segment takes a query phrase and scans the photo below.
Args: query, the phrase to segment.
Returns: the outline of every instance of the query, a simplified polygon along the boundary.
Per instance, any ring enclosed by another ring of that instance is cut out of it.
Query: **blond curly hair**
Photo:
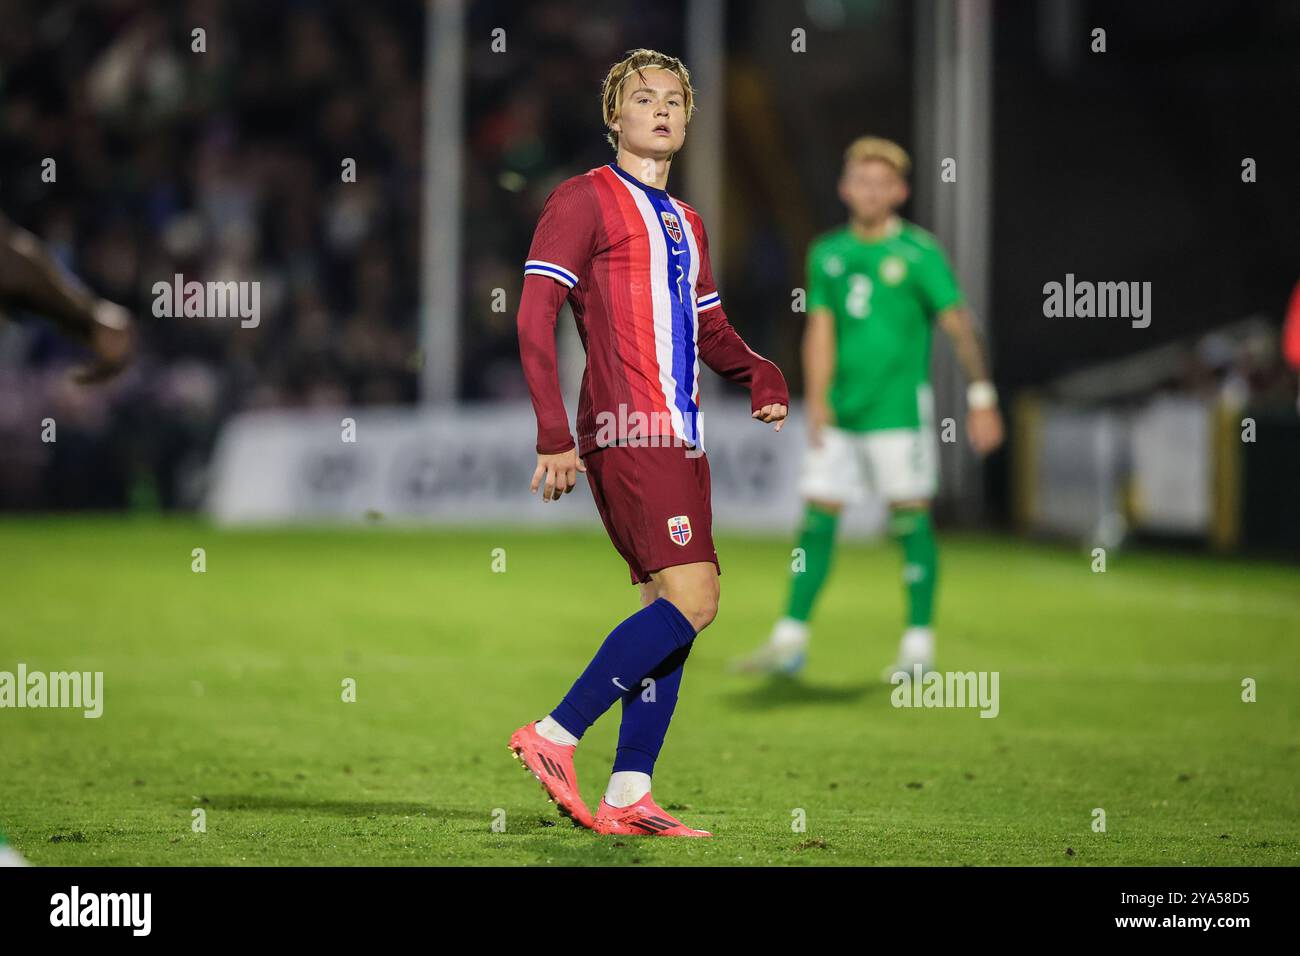
[[[611,129],[612,125],[619,117],[625,83],[630,76],[637,75],[648,69],[662,69],[677,77],[684,89],[684,107],[688,125],[695,111],[694,92],[690,79],[690,72],[680,59],[651,49],[639,48],[628,52],[624,58],[610,68],[604,80],[602,90],[603,119],[607,129],[606,139],[614,150],[618,149],[618,134]]]
[[[905,150],[895,142],[883,138],[868,136],[862,136],[855,140],[846,148],[844,156],[844,165],[846,169],[851,165],[857,162],[874,160],[884,162],[892,167],[905,180],[911,171],[911,159]]]

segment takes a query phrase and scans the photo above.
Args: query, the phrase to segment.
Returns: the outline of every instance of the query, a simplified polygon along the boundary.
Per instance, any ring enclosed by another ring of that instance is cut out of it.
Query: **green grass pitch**
[[[1160,864],[1300,864],[1300,575],[1294,567],[1155,553],[1112,554],[1106,573],[1092,573],[1086,553],[992,537],[940,536],[939,667],[1000,672],[1000,715],[984,720],[975,710],[894,708],[878,672],[893,656],[902,623],[898,557],[889,542],[844,547],[818,611],[808,672],[802,683],[756,681],[725,674],[724,662],[763,639],[784,601],[790,539],[721,537],[722,611],[690,656],[680,705],[656,774],[655,796],[689,823],[715,831],[711,842],[599,837],[562,821],[505,747],[511,730],[553,706],[610,628],[636,606],[625,568],[600,533],[359,529],[225,532],[194,521],[41,518],[0,522],[0,669],[104,671],[104,715],[95,721],[70,710],[0,709],[0,827],[35,865],[762,864]],[[617,708],[590,730],[576,757],[584,793],[593,804],[603,789],[616,740]],[[206,573],[191,572],[191,549],[206,548]],[[1257,681],[1257,702],[1241,701],[1245,677]],[[356,680],[356,703],[341,700],[344,678]],[[1094,807],[1105,810],[1106,832],[1093,831]],[[194,809],[204,810],[207,832],[194,832]],[[495,549],[504,548],[505,573],[493,571]]]

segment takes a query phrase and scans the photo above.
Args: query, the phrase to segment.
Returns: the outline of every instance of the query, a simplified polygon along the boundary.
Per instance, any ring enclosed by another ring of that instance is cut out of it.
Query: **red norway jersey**
[[[519,315],[521,354],[538,418],[538,452],[558,452],[573,446],[554,368],[553,313],[567,295],[587,356],[577,418],[579,455],[606,444],[624,443],[629,432],[702,449],[703,425],[699,405],[700,360],[725,377],[749,385],[755,409],[774,403],[789,404],[785,382],[776,366],[752,352],[726,320],[713,276],[704,224],[692,206],[610,164],[562,182],[547,198],[525,262],[525,288]]]

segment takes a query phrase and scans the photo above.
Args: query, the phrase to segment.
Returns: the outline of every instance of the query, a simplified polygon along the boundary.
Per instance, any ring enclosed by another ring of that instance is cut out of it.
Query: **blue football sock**
[[[675,651],[642,679],[641,684],[622,696],[622,713],[616,757],[612,772],[633,771],[652,774],[678,699],[684,665],[693,643]]]
[[[673,604],[661,597],[624,620],[608,636],[590,663],[550,716],[578,739],[618,699],[634,689],[640,690],[640,681],[669,656],[694,640],[696,633],[689,621]]]

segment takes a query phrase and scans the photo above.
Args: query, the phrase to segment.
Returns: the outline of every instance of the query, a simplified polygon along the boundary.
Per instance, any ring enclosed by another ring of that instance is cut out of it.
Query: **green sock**
[[[907,625],[915,627],[928,627],[932,624],[937,575],[937,549],[930,516],[928,510],[911,509],[894,512],[891,521],[891,532],[902,546],[904,561],[903,578],[907,594],[908,606]]]
[[[798,545],[802,550],[802,562],[798,564],[800,556],[796,554],[787,617],[806,622],[810,617],[815,600],[830,571],[838,515],[810,505],[805,510],[804,522]]]

